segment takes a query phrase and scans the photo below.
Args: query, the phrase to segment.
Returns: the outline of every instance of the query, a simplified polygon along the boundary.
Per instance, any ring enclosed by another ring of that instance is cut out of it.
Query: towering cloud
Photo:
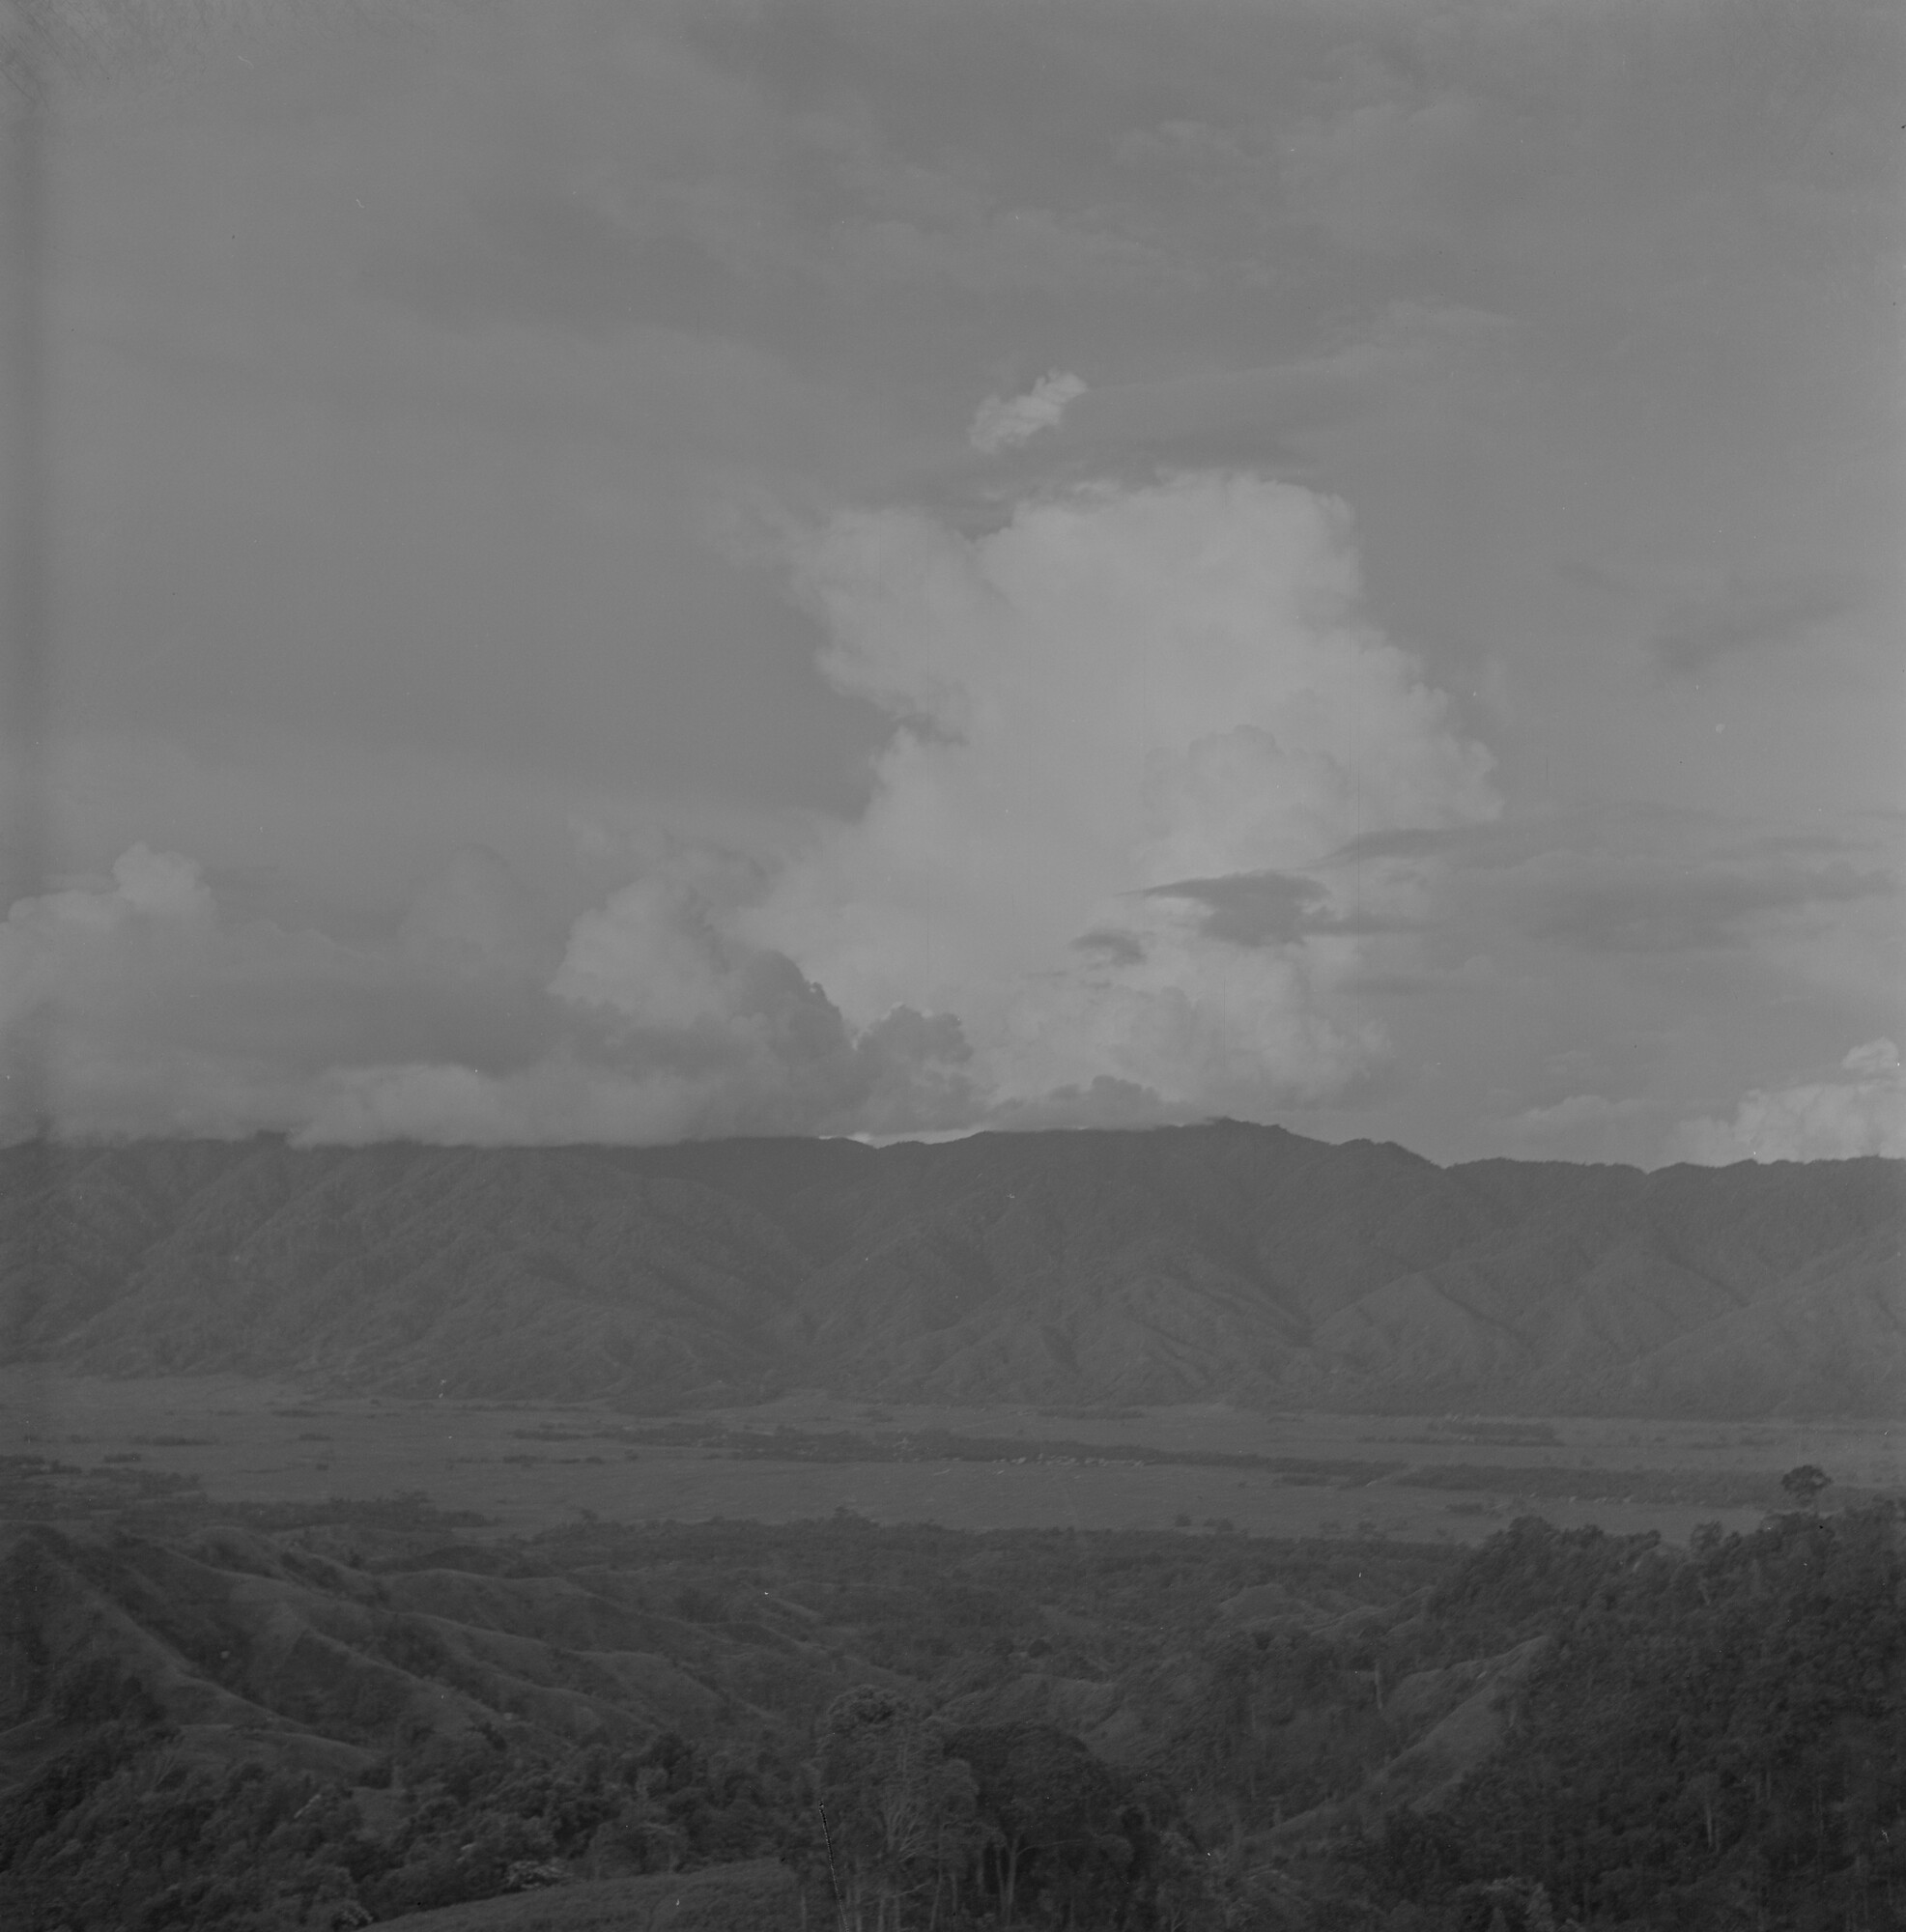
[[[823,668],[839,688],[880,704],[895,721],[867,812],[824,836],[735,926],[794,958],[861,1024],[901,1002],[960,1015],[987,1091],[1010,1104],[1104,1077],[1148,1088],[1163,1105],[1251,1112],[1343,1092],[1381,1057],[1383,1038],[1339,993],[1373,936],[1413,910],[1398,867],[1365,873],[1361,904],[1295,876],[1361,834],[1471,824],[1497,811],[1487,753],[1459,734],[1445,699],[1358,615],[1358,570],[1342,504],[1255,474],[1188,473],[1136,489],[1103,485],[1023,504],[1005,526],[971,540],[924,516],[897,510],[842,514],[798,550],[798,582],[831,633]]]
[[[1003,526],[974,539],[911,510],[846,513],[794,543],[797,586],[828,627],[825,674],[892,721],[866,810],[829,824],[778,873],[692,852],[658,862],[563,929],[492,852],[455,853],[385,942],[352,941],[229,913],[189,860],[134,846],[105,879],[17,904],[0,928],[0,1023],[45,1015],[50,1091],[59,1122],[77,1131],[289,1131],[315,1140],[646,1141],[723,1132],[907,1132],[979,1124],[1254,1115],[1346,1094],[1381,1063],[1386,1043],[1351,985],[1375,948],[1407,949],[1425,888],[1409,853],[1319,869],[1352,840],[1472,826],[1497,811],[1485,751],[1465,739],[1411,660],[1363,622],[1347,513],[1339,503],[1254,474],[1190,473],[1133,489],[1102,485],[1024,502]]]

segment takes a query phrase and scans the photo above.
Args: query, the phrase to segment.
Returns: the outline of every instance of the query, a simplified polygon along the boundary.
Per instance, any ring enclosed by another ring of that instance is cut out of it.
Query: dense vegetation
[[[1824,1520],[1794,1512],[1749,1538],[1704,1537],[1687,1556],[1520,1523],[1437,1594],[1441,1617],[1470,1620],[1487,1641],[1550,1623],[1554,1639],[1512,1734],[1442,1811],[1391,1818],[1378,1865],[1397,1896],[1438,1899],[1503,1871],[1539,1880],[1552,1901],[1586,1920],[1698,1927],[1892,1925],[1906,1907],[1906,1561],[1896,1511],[1874,1510]]]
[[[1274,1544],[1232,1535],[880,1529],[849,1515],[801,1525],[582,1523],[527,1540],[473,1540],[409,1501],[155,1543],[150,1532],[39,1525],[16,1532],[0,1567],[0,1922],[43,1931],[251,1932],[358,1924],[499,1892],[775,1858],[794,1875],[809,1922],[885,1932],[1010,1924],[1145,1932],[1747,1926],[1886,1928],[1906,1923],[1906,1525],[1896,1505],[1773,1517],[1752,1536],[1701,1535],[1690,1550],[1525,1520],[1472,1553],[1370,1542]]]

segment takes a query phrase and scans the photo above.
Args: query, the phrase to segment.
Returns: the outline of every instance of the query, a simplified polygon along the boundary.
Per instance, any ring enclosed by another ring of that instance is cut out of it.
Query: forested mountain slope
[[[805,1524],[581,1524],[526,1540],[491,1541],[383,1504],[239,1512],[181,1499],[121,1516],[0,1529],[0,1923],[80,1932],[319,1932],[554,1885],[562,1894],[453,1924],[558,1928],[640,1922],[640,1874],[734,1871],[753,1902],[685,1920],[712,1932],[794,1928],[799,1887],[810,1916],[912,1932],[1073,1925],[1143,1932],[1516,1932],[1899,1926],[1906,1898],[1906,1545],[1898,1505],[1773,1518],[1751,1536],[1698,1535],[1692,1550],[1523,1520],[1477,1550],[1146,1532],[971,1532],[837,1518]]]
[[[1181,1128],[983,1135],[941,1145],[750,1139],[649,1149],[294,1149],[277,1139],[11,1149],[0,1154],[0,1275],[8,1297],[7,1356],[126,1375],[222,1370],[323,1379],[391,1393],[678,1398],[807,1386],[921,1401],[1166,1402],[1215,1397],[1344,1407],[1497,1407],[1615,1413],[1897,1413],[1906,1407],[1906,1163],[1878,1159],[1660,1170],[1489,1160],[1443,1170],[1392,1145],[1313,1142],[1276,1128],[1223,1122]]]
[[[1145,1766],[1154,1731],[1167,1746],[1200,1720],[1203,1641],[1222,1603],[1276,1566],[1300,1625],[1326,1631],[1454,1568],[1454,1552],[1266,1546],[1165,1533],[884,1531],[849,1517],[804,1525],[591,1525],[520,1542],[487,1543],[389,1505],[327,1506],[295,1528],[296,1509],[257,1506],[222,1521],[215,1507],[185,1500],[122,1516],[0,1527],[0,1923],[100,1928],[334,1926],[554,1882],[605,1881],[773,1857],[824,1885],[815,1798],[831,1807],[843,1859],[858,1858],[852,1797],[894,1782],[877,1761],[896,1730],[936,1763],[955,1737],[996,1794],[1050,1760],[1156,1860],[1185,1864],[1189,1823]],[[1095,1754],[1065,1726],[995,1722],[985,1702],[1028,1675],[1100,1685],[1124,1745]],[[1306,1772],[1305,1794],[1327,1795],[1358,1766],[1341,1747]],[[942,1797],[970,1807],[984,1798],[956,1776]],[[1189,1671],[1189,1725],[1165,1720]],[[1228,1800],[1200,1787],[1193,1797],[1223,1825]],[[1038,1893],[1028,1858],[1020,1904]]]

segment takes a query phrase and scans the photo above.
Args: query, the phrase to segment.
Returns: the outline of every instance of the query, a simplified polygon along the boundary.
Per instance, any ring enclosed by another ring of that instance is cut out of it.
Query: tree
[[[1833,1479],[1815,1464],[1801,1464],[1787,1471],[1779,1480],[1783,1492],[1799,1508],[1809,1509],[1813,1507],[1820,1493],[1832,1484]]]
[[[958,1730],[949,1740],[948,1748],[972,1766],[984,1839],[981,1886],[996,1899],[1003,1923],[1010,1925],[1021,1909],[1042,1908],[1044,1916],[1063,1924],[1113,1925],[1124,1922],[1156,1883],[1156,1833],[1124,1779],[1091,1754],[1080,1739],[1052,1725],[1026,1722]]]
[[[815,1784],[845,1932],[867,1932],[869,1907],[873,1932],[898,1927],[909,1907],[927,1901],[928,1924],[937,1919],[944,1891],[974,1845],[975,1797],[972,1774],[963,1762],[948,1756],[943,1733],[914,1698],[874,1686],[861,1686],[840,1695],[823,1714]]]

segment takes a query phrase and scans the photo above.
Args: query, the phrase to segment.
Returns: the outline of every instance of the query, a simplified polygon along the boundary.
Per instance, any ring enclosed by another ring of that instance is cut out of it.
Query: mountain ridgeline
[[[1495,1160],[1440,1168],[1392,1144],[1324,1144],[1273,1127],[1223,1122],[1149,1130],[986,1134],[940,1145],[761,1138],[639,1149],[294,1148],[278,1138],[14,1148],[0,1152],[0,1289],[6,1296],[5,1358],[115,1376],[237,1372],[380,1392],[552,1400],[738,1401],[792,1387],[928,1403],[1231,1401],[1340,1409],[1755,1416],[1906,1413],[1906,1161],[1876,1159],[1663,1170]]]

